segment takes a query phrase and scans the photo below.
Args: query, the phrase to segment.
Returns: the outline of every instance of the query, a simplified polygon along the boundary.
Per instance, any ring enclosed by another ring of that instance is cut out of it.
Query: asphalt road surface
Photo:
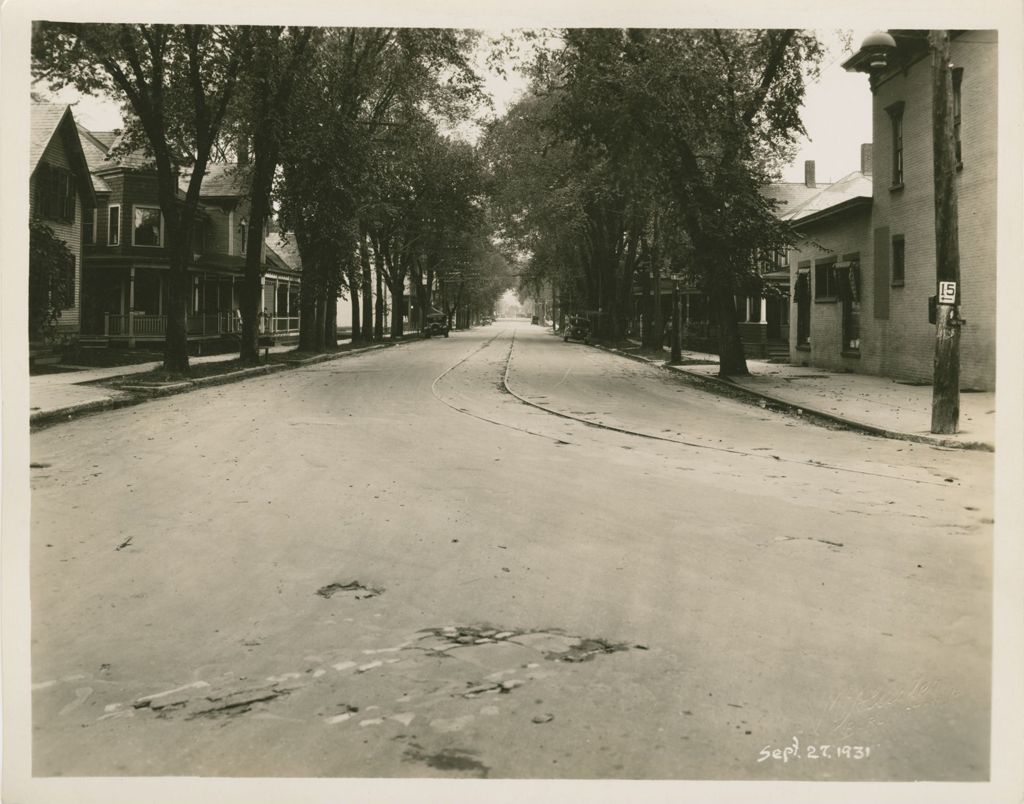
[[[707,392],[681,377],[522,324],[500,323],[92,416],[33,434],[31,569],[34,774],[44,776],[511,777],[665,779],[980,780],[989,777],[992,455],[886,440],[824,427]]]

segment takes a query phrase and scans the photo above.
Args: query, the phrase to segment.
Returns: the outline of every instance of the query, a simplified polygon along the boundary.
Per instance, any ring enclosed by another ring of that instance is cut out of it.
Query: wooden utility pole
[[[962,321],[959,316],[959,305],[961,298],[959,261],[957,194],[949,33],[943,29],[929,32],[929,42],[932,53],[933,145],[935,229],[937,289],[936,306],[936,342],[934,362],[931,433],[952,435],[958,431],[959,409],[959,347]]]
[[[670,365],[680,365],[682,361],[681,348],[682,341],[681,332],[682,325],[681,304],[680,283],[681,277],[677,274],[672,275],[673,285],[673,294],[672,303],[673,307],[672,318],[672,337],[670,359]]]

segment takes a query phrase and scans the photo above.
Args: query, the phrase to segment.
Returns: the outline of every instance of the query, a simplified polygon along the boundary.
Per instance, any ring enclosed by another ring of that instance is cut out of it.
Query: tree
[[[466,59],[476,36],[473,32],[453,30],[351,28],[326,31],[309,77],[295,98],[307,114],[308,124],[296,127],[285,148],[280,195],[283,222],[294,230],[303,260],[303,316],[300,344],[303,349],[321,350],[333,336],[330,312],[345,285],[364,294],[363,332],[379,331],[382,299],[378,292],[377,321],[372,325],[368,311],[370,251],[365,241],[373,242],[373,260],[380,281],[386,279],[393,299],[392,335],[401,336],[404,282],[411,269],[411,255],[394,240],[392,209],[405,198],[411,173],[404,153],[415,146],[420,130],[435,128],[437,120],[465,118],[479,93],[480,81]]]
[[[533,66],[535,91],[551,99],[551,131],[577,152],[612,159],[609,188],[621,192],[617,200],[610,192],[587,199],[593,266],[584,274],[602,281],[600,296],[621,304],[630,262],[648,259],[637,231],[639,222],[659,209],[659,228],[678,223],[688,236],[673,260],[690,267],[700,287],[712,298],[719,325],[720,373],[728,375],[747,372],[736,320],[734,295],[760,287],[752,255],[758,250],[769,251],[793,239],[760,192],[787,159],[802,128],[799,116],[806,73],[813,73],[822,51],[813,34],[790,30],[716,30],[590,29],[563,31],[563,48],[540,51]],[[637,183],[615,168],[645,166]],[[616,275],[613,258],[619,259],[622,271]]]
[[[235,26],[65,23],[35,22],[33,32],[33,68],[36,79],[45,79],[54,90],[70,85],[85,94],[105,95],[121,102],[129,112],[124,139],[125,148],[142,148],[152,160],[157,177],[159,206],[163,215],[170,263],[164,369],[173,374],[187,374],[189,368],[186,329],[190,292],[188,268],[192,253],[192,237],[203,177],[238,81],[238,76],[251,51],[250,31]],[[179,174],[185,166],[192,170],[183,199],[179,192]]]
[[[51,228],[34,218],[30,222],[29,261],[29,338],[53,339],[62,309],[69,306],[74,293],[74,276],[75,258],[65,242],[57,237]]]
[[[242,318],[240,357],[243,362],[256,363],[259,359],[258,330],[261,301],[261,266],[265,225],[271,214],[271,194],[284,143],[297,125],[309,122],[292,104],[295,87],[307,70],[309,46],[316,33],[315,29],[278,26],[250,28],[252,51],[249,69],[240,84],[225,132],[234,139],[233,145],[238,154],[240,169],[244,164],[249,186],[249,219],[246,233],[246,257],[241,310]],[[250,166],[247,150],[251,143],[252,159]]]

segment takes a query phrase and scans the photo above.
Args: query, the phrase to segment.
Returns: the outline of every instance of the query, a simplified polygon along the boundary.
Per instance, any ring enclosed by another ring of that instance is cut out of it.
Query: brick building
[[[861,371],[864,363],[877,364],[879,339],[862,337],[865,319],[873,315],[872,299],[864,294],[864,263],[869,260],[871,244],[872,196],[872,145],[861,147],[861,168],[827,186],[784,215],[801,236],[790,250],[788,270],[792,291],[790,295],[791,322],[788,333],[791,361],[838,370]]]
[[[925,31],[889,31],[897,45],[884,65],[872,64],[871,54],[863,49],[844,63],[846,70],[869,72],[873,104],[873,185],[868,232],[863,213],[831,216],[832,224],[816,234],[831,253],[806,253],[792,257],[793,316],[796,320],[801,271],[807,270],[810,284],[810,349],[798,352],[796,327],[790,337],[795,359],[806,353],[809,364],[888,376],[907,382],[931,383],[936,329],[928,320],[928,299],[936,293],[932,135],[931,58]],[[993,389],[995,382],[997,111],[997,35],[995,31],[954,31],[951,37],[954,97],[954,126],[959,162],[957,169],[962,304],[961,383],[963,389]],[[855,357],[842,335],[841,296],[844,291],[838,266],[856,253],[859,266],[859,348]],[[835,259],[836,271],[819,270],[819,264]],[[837,282],[833,302],[829,288],[817,284]]]

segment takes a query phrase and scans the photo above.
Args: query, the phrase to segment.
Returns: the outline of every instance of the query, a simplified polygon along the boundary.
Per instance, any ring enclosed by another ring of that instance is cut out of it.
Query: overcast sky
[[[823,60],[820,79],[808,87],[802,116],[809,136],[802,144],[795,160],[783,173],[783,181],[803,181],[805,160],[815,160],[817,182],[822,183],[836,180],[859,168],[860,144],[871,142],[871,97],[867,77],[858,73],[846,73],[840,64],[849,56],[842,51],[839,36],[833,31],[821,31],[818,36],[830,47]],[[109,130],[120,126],[120,117],[116,105],[107,100],[82,97],[68,90],[57,97],[66,102],[78,101],[75,107],[76,117],[83,126],[92,130]],[[525,87],[525,79],[518,73],[507,69],[505,77],[486,70],[483,51],[478,56],[478,68],[486,74],[486,89],[494,99],[496,113],[500,115]],[[854,48],[869,31],[853,31]],[[485,47],[489,35],[497,32],[488,32],[481,41]]]

